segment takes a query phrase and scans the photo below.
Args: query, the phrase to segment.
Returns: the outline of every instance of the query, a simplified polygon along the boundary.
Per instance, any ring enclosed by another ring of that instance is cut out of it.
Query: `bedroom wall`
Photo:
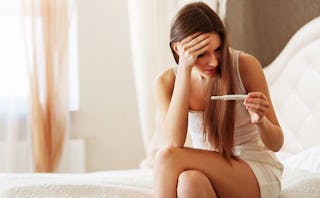
[[[314,0],[302,1],[300,0],[228,0],[227,5],[227,16],[226,23],[229,29],[230,42],[232,46],[250,53],[256,56],[264,66],[268,65],[281,51],[292,35],[307,22],[320,15],[320,0]]]
[[[78,8],[78,22],[79,70],[79,74],[80,110],[71,114],[71,134],[72,138],[84,138],[86,143],[86,165],[87,171],[97,171],[110,169],[137,168],[140,161],[143,157],[144,152],[142,140],[139,127],[137,105],[134,84],[129,37],[129,31],[126,0],[109,1],[101,0],[87,1],[89,0],[77,0]]]

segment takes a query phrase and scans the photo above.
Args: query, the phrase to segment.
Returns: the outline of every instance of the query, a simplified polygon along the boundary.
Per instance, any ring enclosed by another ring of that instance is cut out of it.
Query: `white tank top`
[[[235,108],[235,118],[234,141],[235,146],[241,145],[252,142],[256,142],[260,140],[259,133],[256,126],[253,123],[252,125],[250,116],[248,112],[243,104],[243,100],[237,100]],[[214,150],[210,144],[203,136],[203,111],[191,111],[190,109],[188,116],[188,131],[190,135],[192,140],[192,144],[194,148]],[[237,94],[247,94],[243,84],[239,73],[238,62],[240,51],[235,50],[230,48],[230,53],[233,67],[234,75],[236,80],[235,85],[236,83],[236,90],[235,90]],[[176,66],[174,69],[176,73]]]

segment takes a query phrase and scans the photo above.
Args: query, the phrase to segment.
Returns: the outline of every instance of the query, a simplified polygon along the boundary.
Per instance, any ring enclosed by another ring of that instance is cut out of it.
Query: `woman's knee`
[[[170,167],[173,167],[176,163],[177,165],[177,149],[179,148],[168,146],[170,147],[165,147],[159,150],[156,155],[155,157],[154,164],[154,168],[157,170],[162,169],[166,169]]]
[[[203,173],[199,171],[195,170],[189,170],[182,172],[179,176],[178,180],[177,191],[178,197],[212,197],[216,197],[216,195],[214,189],[211,184],[207,176]]]

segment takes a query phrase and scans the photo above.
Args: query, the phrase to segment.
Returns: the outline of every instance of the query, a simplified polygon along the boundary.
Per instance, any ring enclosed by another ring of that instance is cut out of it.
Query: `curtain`
[[[26,107],[27,103],[26,99],[15,95],[7,95],[5,98],[1,96],[1,102],[0,121],[1,130],[0,132],[1,136],[0,141],[0,172],[32,172],[33,168],[32,160],[31,155],[31,150],[30,139],[28,135],[29,131],[29,125],[27,120],[28,116],[27,112],[20,109]]]
[[[21,32],[21,18],[19,14],[18,0],[12,0],[8,1],[1,1],[0,4],[0,52],[1,56],[0,61],[0,172],[33,172],[33,166],[31,152],[29,122],[28,103],[27,96],[29,91],[27,71],[25,65],[26,60],[24,54],[23,46],[22,48],[23,38]]]
[[[188,0],[165,0],[161,1],[157,0],[128,0],[129,19],[130,27],[131,43],[135,81],[136,91],[140,121],[141,130],[143,141],[146,151],[148,150],[148,144],[155,129],[156,118],[155,117],[155,107],[152,87],[154,78],[161,70],[174,64],[175,64],[169,46],[169,33],[171,20],[179,9],[184,5],[194,1]],[[207,0],[206,3],[219,13],[224,16],[225,10],[226,0]]]
[[[68,1],[64,0],[23,0],[22,15],[28,20],[23,20],[28,61],[28,73],[30,89],[30,127],[31,131],[34,168],[35,172],[54,172],[58,165],[63,150],[64,142],[66,136],[68,115],[68,73],[69,69],[68,60],[68,32],[69,24]]]

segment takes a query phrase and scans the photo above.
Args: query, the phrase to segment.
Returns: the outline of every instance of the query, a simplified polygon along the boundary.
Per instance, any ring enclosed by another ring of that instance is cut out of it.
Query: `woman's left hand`
[[[249,111],[251,118],[251,122],[255,124],[258,124],[263,118],[267,112],[270,105],[268,101],[266,96],[261,92],[250,92],[247,97],[244,101],[243,103],[248,111]]]

